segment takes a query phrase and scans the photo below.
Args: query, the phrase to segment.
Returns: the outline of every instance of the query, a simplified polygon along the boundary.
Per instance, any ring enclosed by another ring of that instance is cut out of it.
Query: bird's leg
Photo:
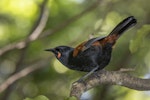
[[[78,82],[82,81],[92,74],[94,72],[100,67],[98,66],[97,66],[89,72],[78,80]]]

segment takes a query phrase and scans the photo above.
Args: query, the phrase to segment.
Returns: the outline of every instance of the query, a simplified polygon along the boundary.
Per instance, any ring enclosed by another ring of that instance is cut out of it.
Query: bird
[[[137,20],[133,17],[135,16],[129,16],[123,20],[117,25],[116,26],[107,36],[101,37],[96,37],[88,40],[84,42],[83,42],[76,47],[75,48],[68,46],[58,46],[54,48],[47,49],[44,51],[49,51],[53,53],[58,60],[65,66],[70,69],[78,71],[88,72],[83,78],[83,79],[87,77],[94,72],[104,69],[109,63],[111,59],[111,56],[113,48],[116,43],[116,42],[119,38],[125,31],[133,26],[137,23]]]

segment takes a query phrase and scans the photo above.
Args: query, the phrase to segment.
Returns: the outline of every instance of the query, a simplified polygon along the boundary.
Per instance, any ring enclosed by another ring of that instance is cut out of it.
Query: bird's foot
[[[81,83],[85,81],[85,79],[84,78],[81,78],[75,82]]]
[[[81,83],[85,83],[85,79],[81,78],[80,79],[72,83],[74,85]]]

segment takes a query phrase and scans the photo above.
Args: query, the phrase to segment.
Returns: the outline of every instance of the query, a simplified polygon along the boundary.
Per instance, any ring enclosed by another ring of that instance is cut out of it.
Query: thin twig
[[[42,32],[45,26],[48,19],[49,12],[46,6],[48,0],[43,0],[42,4],[40,4],[40,12],[39,16],[36,21],[32,28],[31,29],[30,33],[28,35],[25,40],[21,49],[20,56],[18,59],[17,63],[16,64],[16,70],[10,75],[10,79],[9,77],[8,80],[5,81],[3,85],[2,83],[1,89],[2,87],[2,91],[6,89],[6,90],[2,98],[0,99],[4,100],[8,100],[6,99],[10,97],[9,96],[13,89],[14,83],[17,79],[16,78],[18,77],[15,77],[16,73],[22,68],[23,62],[26,56],[26,53],[28,52],[26,52],[31,42],[28,41],[34,40],[39,37],[39,36]],[[20,78],[22,77],[21,75]],[[12,81],[13,83],[10,82]],[[18,75],[20,75],[19,73]]]
[[[99,0],[93,4],[89,7],[80,13],[76,15],[64,22],[55,27],[54,29],[46,30],[43,32],[42,33],[43,35],[38,34],[35,35],[35,34],[30,35],[30,36],[29,40],[25,41],[27,40],[23,40],[21,41],[16,43],[12,43],[5,46],[0,49],[0,56],[1,56],[6,53],[12,50],[17,49],[21,49],[25,47],[26,43],[31,42],[36,40],[39,39],[44,38],[50,35],[63,29],[69,25],[70,24],[82,17],[84,15],[95,9],[99,4],[99,2],[102,0]],[[36,31],[40,32],[39,31],[38,28]],[[39,35],[41,36],[38,38]]]
[[[48,0],[43,0],[43,2],[40,7],[40,13],[38,18],[35,23],[35,24],[32,28],[30,33],[29,34],[26,38],[25,45],[24,43],[24,48],[22,49],[22,53],[21,51],[20,57],[16,65],[17,70],[21,65],[26,55],[27,48],[28,48],[31,42],[27,42],[30,41],[37,39],[42,32],[44,28],[46,25],[47,19],[48,21],[49,11],[46,6]]]
[[[26,39],[16,43],[12,43],[7,45],[0,49],[0,56],[4,54],[9,51],[13,50],[14,49],[20,49],[25,48],[27,44],[37,39],[40,35],[41,33],[42,35],[42,32],[45,26],[48,19],[49,11],[45,5],[47,4],[45,3],[49,0],[44,0],[42,5],[41,8],[41,13],[37,21],[37,24],[35,26],[35,30],[33,27],[33,30],[32,28],[33,32],[31,30],[31,34],[30,32],[29,35]]]
[[[23,77],[24,77],[32,72],[41,68],[44,66],[46,66],[46,64],[45,60],[41,60],[43,61],[39,61],[37,64],[37,62],[34,64],[30,66],[25,68],[19,72],[18,72],[11,76],[0,85],[0,93],[4,91],[6,89],[13,83],[19,79]]]
[[[88,13],[98,7],[98,6],[102,0],[97,0],[96,2],[91,5],[91,6],[84,10],[80,13],[76,15],[64,22],[60,24],[53,29],[51,31],[51,29],[44,31],[44,34],[38,38],[43,38],[48,36],[54,33],[56,33],[56,32],[61,30],[62,29],[63,29],[70,24],[74,22],[80,18],[84,15]]]
[[[28,38],[30,40],[28,41],[33,41],[37,39],[40,35],[45,27],[48,19],[49,13],[49,11],[46,5],[48,1],[49,0],[44,0],[41,6],[41,7],[40,11],[41,9],[40,13],[41,12],[39,17],[37,21],[37,24],[35,24],[35,30],[33,27],[33,33],[31,30],[31,33]]]

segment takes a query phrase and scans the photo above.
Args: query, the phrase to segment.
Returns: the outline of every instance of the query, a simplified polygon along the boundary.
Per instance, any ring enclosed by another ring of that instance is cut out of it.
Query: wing
[[[98,38],[93,38],[89,40],[82,43],[75,48],[73,52],[73,57],[77,56],[78,54],[86,50],[92,46],[93,45],[101,45],[100,40],[102,40],[106,37],[96,37]]]
[[[114,45],[116,41],[123,32],[129,28],[135,25],[136,23],[136,19],[132,16],[129,17],[125,19],[117,25],[109,35],[105,37],[100,37],[94,38],[82,43],[75,48],[73,52],[73,56],[75,57],[76,56],[80,53],[86,50],[92,46],[93,45],[97,45],[97,46],[101,45],[102,46],[106,46],[104,45],[108,43],[112,44],[112,46]]]

